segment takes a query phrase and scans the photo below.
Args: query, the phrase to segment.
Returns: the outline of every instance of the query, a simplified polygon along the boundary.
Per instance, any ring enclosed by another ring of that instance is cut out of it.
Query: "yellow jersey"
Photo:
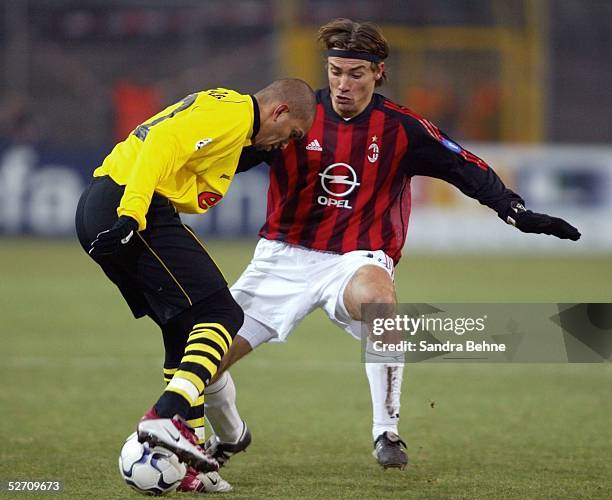
[[[242,148],[251,145],[251,139],[259,129],[259,109],[253,96],[240,94],[231,90],[219,88],[191,94],[177,104],[169,106],[135,129],[127,139],[117,144],[101,165],[94,172],[94,177],[108,175],[117,183],[126,187],[117,212],[119,216],[126,215],[138,221],[140,231],[146,228],[146,216],[152,196],[156,192],[167,198],[179,212],[202,213],[220,201],[226,193],[235,174]]]

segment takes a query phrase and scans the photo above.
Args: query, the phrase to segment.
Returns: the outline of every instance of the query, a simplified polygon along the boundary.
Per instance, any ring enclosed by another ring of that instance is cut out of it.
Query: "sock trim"
[[[166,391],[174,392],[184,397],[190,404],[192,407],[196,402],[198,397],[201,391],[198,390],[196,386],[189,380],[175,376],[168,385],[165,390]]]
[[[190,382],[194,386],[197,391],[197,394],[194,399],[195,399],[194,404],[197,404],[197,400],[199,395],[204,389],[204,383],[199,376],[191,372],[183,370],[179,370],[175,375],[172,380],[176,378],[185,380]]]
[[[225,376],[227,372],[223,372],[217,381],[212,384],[208,385],[205,389],[204,394],[208,395],[212,395],[216,394],[221,391],[226,387],[229,382],[228,376]],[[216,386],[222,382],[224,382],[223,386],[218,388]]]

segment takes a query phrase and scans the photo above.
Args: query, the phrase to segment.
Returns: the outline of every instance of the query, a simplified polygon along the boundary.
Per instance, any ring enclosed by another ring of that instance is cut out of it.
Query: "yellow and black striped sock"
[[[219,323],[197,323],[193,328],[188,338],[183,357],[177,371],[174,373],[163,394],[155,406],[160,416],[165,417],[174,412],[186,417],[191,413],[191,408],[199,406],[197,401],[203,393],[205,387],[216,373],[220,364],[221,359],[228,350],[232,342],[232,337],[224,326]]]
[[[170,382],[172,378],[178,369],[179,368],[168,368],[164,367],[163,369],[163,373],[164,381],[166,385]]]
[[[197,399],[195,405],[191,406],[186,417],[188,424],[193,428],[198,439],[198,444],[204,444],[205,440],[204,404],[205,398],[203,392]],[[165,385],[170,383],[174,375],[178,370],[178,368],[168,368],[164,367],[163,372]]]
[[[188,425],[193,428],[197,438],[198,444],[202,445],[205,441],[205,430],[204,407],[205,397],[203,393],[196,399],[195,405],[191,406],[186,418]]]

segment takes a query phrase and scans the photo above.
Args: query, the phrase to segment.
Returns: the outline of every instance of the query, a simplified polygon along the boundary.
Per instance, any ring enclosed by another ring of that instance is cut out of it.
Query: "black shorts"
[[[94,259],[117,286],[130,307],[135,317],[149,316],[157,322],[163,324],[186,309],[227,286],[227,282],[221,272],[191,229],[182,223],[178,214],[168,199],[155,192],[146,216],[148,229],[136,234],[118,254]],[[81,196],[76,213],[77,237],[86,252],[99,232],[109,229],[117,220],[117,210],[125,187],[117,184],[108,176],[95,178]]]

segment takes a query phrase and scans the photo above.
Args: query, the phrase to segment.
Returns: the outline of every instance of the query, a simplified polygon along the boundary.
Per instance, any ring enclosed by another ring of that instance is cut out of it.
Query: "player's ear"
[[[280,116],[285,113],[289,113],[289,106],[285,103],[281,103],[276,106],[273,111],[272,115],[273,121],[277,121]]]
[[[383,62],[379,62],[381,63],[378,63],[375,75],[375,80],[377,80],[377,81],[381,79],[384,72],[384,67],[385,63]]]

